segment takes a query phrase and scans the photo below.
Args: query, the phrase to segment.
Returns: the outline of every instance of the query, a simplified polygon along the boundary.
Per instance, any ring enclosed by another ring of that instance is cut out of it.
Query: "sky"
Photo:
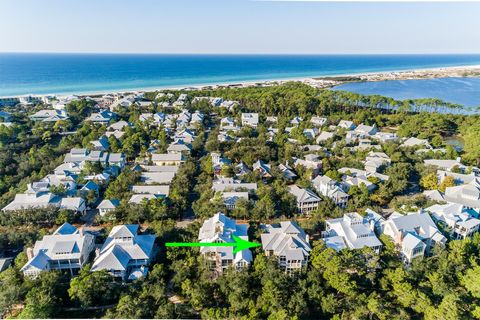
[[[372,53],[480,53],[480,2],[409,3],[288,1],[214,0],[0,0],[0,52],[90,52],[123,53],[291,53],[299,54]]]

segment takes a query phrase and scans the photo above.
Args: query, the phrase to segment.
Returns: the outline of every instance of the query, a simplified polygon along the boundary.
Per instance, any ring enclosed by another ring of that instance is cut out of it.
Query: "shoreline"
[[[52,96],[63,97],[71,95],[75,95],[81,97],[95,97],[110,94],[125,94],[139,92],[176,90],[186,91],[215,89],[226,88],[235,88],[258,87],[280,85],[289,82],[300,82],[318,88],[323,89],[332,87],[351,82],[373,82],[403,80],[422,80],[440,78],[445,78],[460,77],[464,78],[475,77],[480,77],[480,65],[466,65],[464,66],[451,66],[430,68],[416,69],[394,70],[386,71],[337,74],[323,76],[301,77],[291,77],[285,78],[241,81],[199,84],[179,86],[157,86],[126,89],[105,90],[82,92],[35,94],[29,94],[9,96],[0,96],[0,98],[17,98],[29,96],[41,97],[44,96]]]

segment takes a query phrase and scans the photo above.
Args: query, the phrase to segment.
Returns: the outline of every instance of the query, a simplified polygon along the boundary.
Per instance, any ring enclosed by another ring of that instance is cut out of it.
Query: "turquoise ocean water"
[[[48,94],[87,93],[148,88],[177,87],[206,84],[226,83],[321,76],[386,71],[466,65],[480,65],[480,55],[181,55],[131,54],[40,54],[0,53],[0,96],[11,96],[29,94]]]

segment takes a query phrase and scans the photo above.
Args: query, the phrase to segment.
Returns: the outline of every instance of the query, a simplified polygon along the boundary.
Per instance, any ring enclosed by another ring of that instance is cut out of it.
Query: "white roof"
[[[237,224],[235,220],[229,218],[220,212],[205,221],[199,231],[199,236],[198,238],[200,242],[234,242],[232,236],[234,235],[244,240],[248,240],[248,225],[244,224]],[[218,254],[224,259],[231,259],[235,261],[244,260],[249,264],[252,260],[252,255],[249,249],[244,250],[241,252],[233,253],[233,247],[201,247],[199,251],[203,254],[211,252],[214,252]]]
[[[33,251],[34,256],[22,267],[22,271],[32,268],[39,270],[46,270],[49,261],[55,260],[78,259],[82,256],[89,255],[86,251],[93,248],[94,236],[88,233],[79,232],[76,228],[68,224],[64,224],[55,231],[53,235],[45,235],[42,240],[36,241]]]

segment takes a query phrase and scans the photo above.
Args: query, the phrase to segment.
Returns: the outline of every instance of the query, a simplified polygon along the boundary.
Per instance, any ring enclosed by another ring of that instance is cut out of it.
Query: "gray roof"
[[[152,160],[153,162],[160,161],[184,161],[184,156],[180,154],[152,154]]]
[[[120,203],[119,200],[115,199],[110,199],[112,200],[107,199],[103,199],[97,207],[97,209],[114,209],[119,206]]]
[[[170,184],[175,176],[175,172],[142,172],[140,178],[143,183],[150,184]]]
[[[306,260],[309,255],[311,248],[309,244],[308,237],[300,227],[294,222],[288,221],[280,222],[280,225],[270,225],[262,226],[262,229],[266,232],[261,234],[261,240],[263,249],[267,251],[272,250],[276,256],[285,256],[287,260]]]
[[[145,260],[149,261],[152,257],[155,235],[138,235],[138,225],[120,225],[113,228],[101,249],[92,266],[92,271],[95,271],[104,269],[110,271],[114,270],[119,271],[127,271],[131,260]]]
[[[304,189],[299,187],[295,185],[292,185],[287,188],[289,188],[289,192],[296,197],[298,203],[318,202],[321,201],[321,198],[317,196],[314,192],[308,189]]]
[[[409,232],[423,239],[431,238],[437,233],[441,234],[437,227],[431,218],[429,214],[425,213],[415,213],[407,215],[392,217],[385,222],[391,225],[395,232]]]

